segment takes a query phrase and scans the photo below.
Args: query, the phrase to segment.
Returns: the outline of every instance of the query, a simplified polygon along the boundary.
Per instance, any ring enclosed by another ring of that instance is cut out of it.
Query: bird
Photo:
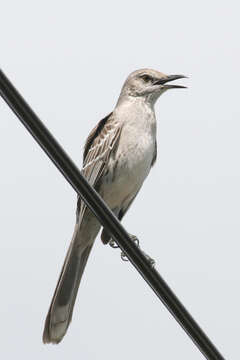
[[[185,88],[181,85],[169,84],[169,82],[187,77],[183,75],[166,75],[156,70],[144,68],[133,72],[129,75],[124,83],[114,110],[96,125],[87,138],[84,148],[82,174],[100,195],[120,221],[126,213],[137,195],[157,158],[156,119],[154,107],[157,100],[163,93],[170,89]],[[72,238],[57,284],[45,322],[43,334],[43,342],[57,344],[61,341],[66,333],[72,318],[73,310],[80,282],[89,256],[96,238],[101,228],[99,221],[82,200],[79,196],[77,201],[76,222]],[[104,227],[101,233],[101,239],[104,244],[111,242],[111,235]]]

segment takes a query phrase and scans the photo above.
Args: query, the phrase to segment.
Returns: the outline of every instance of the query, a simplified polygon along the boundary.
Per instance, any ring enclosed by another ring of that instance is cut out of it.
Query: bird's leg
[[[140,248],[139,240],[136,236],[129,233],[130,234],[128,234],[131,239],[141,251],[144,255],[152,267],[155,265],[155,260],[153,259],[142,250]],[[109,242],[109,245],[113,248],[119,248],[119,247],[112,238]],[[128,261],[128,259],[125,253],[123,252],[121,252],[121,259],[124,261]]]

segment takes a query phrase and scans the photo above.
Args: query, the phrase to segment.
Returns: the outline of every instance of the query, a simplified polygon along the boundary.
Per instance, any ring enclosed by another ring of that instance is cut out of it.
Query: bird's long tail
[[[93,243],[100,226],[95,227],[95,232],[91,231],[90,236],[93,238],[86,241],[86,231],[78,229],[80,228],[76,225],[72,240],[67,253],[62,269],[54,294],[46,319],[43,335],[43,343],[53,343],[57,344],[61,341],[65,334],[71,321],[74,306],[79,286],[85,267],[88,258],[93,245]],[[87,221],[87,222],[89,226],[89,221]],[[96,219],[94,219],[95,223]]]

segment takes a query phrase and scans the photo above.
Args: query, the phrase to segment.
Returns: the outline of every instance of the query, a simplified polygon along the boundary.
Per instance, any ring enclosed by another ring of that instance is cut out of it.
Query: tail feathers
[[[74,306],[79,286],[88,257],[92,248],[92,244],[84,248],[81,254],[74,245],[74,241],[72,241],[67,254],[57,285],[49,310],[45,323],[43,335],[43,343],[52,343],[56,344],[61,341],[65,334],[71,321]]]

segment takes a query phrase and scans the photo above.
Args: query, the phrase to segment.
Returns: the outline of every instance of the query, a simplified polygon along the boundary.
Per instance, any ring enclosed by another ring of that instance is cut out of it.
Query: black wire
[[[0,94],[20,120],[68,181],[83,200],[96,216],[101,224],[105,227],[131,262],[150,286],[159,298],[190,337],[205,357],[210,360],[224,360],[224,358],[175,295],[164,280],[156,270],[150,266],[146,258],[130,238],[126,231],[97,193],[88,183],[81,174],[77,167],[49,131],[0,69]]]

